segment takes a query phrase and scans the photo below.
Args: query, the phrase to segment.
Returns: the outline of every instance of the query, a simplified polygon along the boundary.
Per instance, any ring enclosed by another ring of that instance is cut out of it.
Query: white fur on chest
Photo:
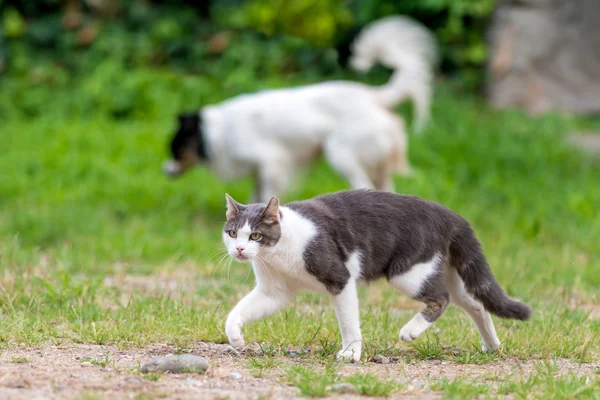
[[[324,285],[319,282],[315,277],[307,271],[304,259],[304,252],[307,246],[317,233],[317,227],[309,220],[298,213],[286,207],[280,207],[282,217],[280,222],[281,230],[281,237],[276,245],[259,253],[258,259],[253,262],[254,269],[261,284],[278,286],[285,285],[290,291],[307,290],[322,292],[326,290]]]

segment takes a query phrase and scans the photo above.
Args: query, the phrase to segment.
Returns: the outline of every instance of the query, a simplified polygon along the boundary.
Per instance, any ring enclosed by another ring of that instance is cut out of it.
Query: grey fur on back
[[[286,206],[314,223],[317,227],[318,232],[308,245],[303,255],[308,272],[315,276],[332,294],[341,293],[351,276],[345,264],[351,253],[358,251],[361,255],[361,280],[369,281],[384,277],[389,280],[395,276],[409,271],[413,265],[431,260],[438,253],[441,257],[444,268],[455,268],[463,281],[467,291],[482,303],[485,309],[501,317],[525,320],[531,316],[531,310],[525,305],[508,298],[495,280],[484,256],[479,242],[468,222],[457,214],[440,205],[417,197],[365,190],[356,190],[335,193],[304,201],[291,203]],[[443,280],[444,274],[443,270],[423,287],[418,297],[438,296],[445,291]]]

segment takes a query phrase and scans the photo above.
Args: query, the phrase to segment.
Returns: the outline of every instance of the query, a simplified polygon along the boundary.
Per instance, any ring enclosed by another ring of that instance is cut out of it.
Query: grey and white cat
[[[268,204],[241,205],[226,194],[227,208],[223,239],[230,256],[239,261],[252,263],[257,286],[237,304],[227,318],[226,333],[231,344],[237,347],[244,346],[242,331],[244,325],[269,315],[284,307],[299,290],[310,290],[329,293],[332,298],[342,337],[342,348],[337,357],[351,361],[360,359],[362,340],[360,326],[357,284],[385,277],[394,288],[425,304],[425,308],[411,319],[399,332],[400,339],[409,342],[415,340],[439,318],[451,301],[464,309],[473,320],[482,338],[484,351],[495,351],[500,344],[489,312],[504,318],[527,320],[531,314],[530,307],[507,297],[493,276],[475,234],[467,221],[445,207],[416,197],[366,190],[340,192],[282,206],[274,196]]]

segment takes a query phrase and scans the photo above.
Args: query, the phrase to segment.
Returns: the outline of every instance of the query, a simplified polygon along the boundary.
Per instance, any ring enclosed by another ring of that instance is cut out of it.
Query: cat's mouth
[[[245,255],[241,255],[239,254],[233,257],[240,262],[246,262],[251,261],[251,257]]]

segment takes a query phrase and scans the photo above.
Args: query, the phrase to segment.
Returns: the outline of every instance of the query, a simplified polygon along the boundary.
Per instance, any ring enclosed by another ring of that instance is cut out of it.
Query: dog
[[[426,27],[420,23],[406,16],[390,16],[375,21],[361,28],[357,27],[350,28],[347,33],[339,42],[336,47],[340,64],[345,68],[348,64],[355,70],[366,73],[377,63],[393,70],[392,80],[396,80],[404,85],[393,86],[398,91],[394,96],[411,99],[414,105],[415,132],[421,132],[430,118],[430,108],[432,93],[433,72],[438,61],[437,52],[437,42],[433,33]]]
[[[322,153],[334,169],[348,180],[353,188],[369,188],[393,192],[392,174],[410,175],[411,171],[407,157],[407,139],[403,120],[390,110],[400,99],[403,94],[396,86],[404,87],[405,81],[398,76],[384,85],[376,87],[348,81],[333,81],[292,88],[265,90],[257,93],[240,95],[216,105],[205,106],[200,111],[179,115],[178,127],[170,143],[171,159],[165,162],[164,169],[169,176],[180,176],[193,165],[205,164],[222,179],[229,180],[253,174],[256,183],[254,200],[265,202],[276,194],[281,194],[290,183],[298,168],[311,162]]]

